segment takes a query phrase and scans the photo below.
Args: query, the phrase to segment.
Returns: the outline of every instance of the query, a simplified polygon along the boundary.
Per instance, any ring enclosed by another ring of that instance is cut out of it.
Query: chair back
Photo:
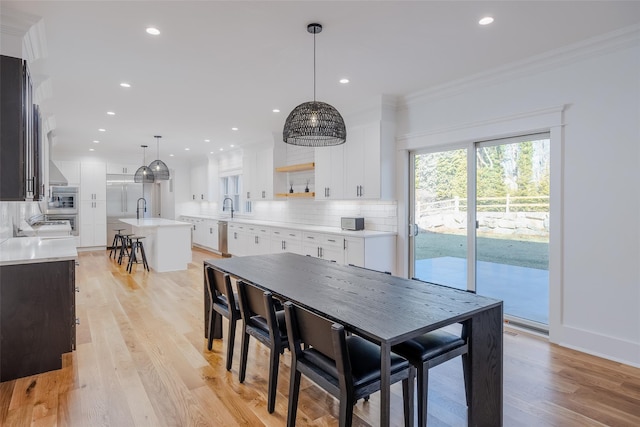
[[[226,307],[235,308],[235,300],[231,285],[230,275],[208,266],[206,268],[206,275],[210,301],[212,305],[221,305]]]
[[[242,281],[237,282],[240,311],[244,322],[249,326],[260,327],[259,322],[255,317],[260,317],[266,320],[268,326],[270,338],[272,342],[278,341],[281,335],[275,333],[279,331],[276,313],[275,302],[272,293],[259,288],[252,284]]]
[[[351,374],[351,364],[349,359],[346,341],[346,333],[343,325],[331,321],[292,303],[288,300],[284,305],[286,323],[289,340],[289,347],[292,353],[292,357],[297,361],[304,358],[304,352],[309,350],[302,350],[302,343],[311,348],[311,351],[317,351],[334,362],[339,375],[340,382],[350,383],[352,381]]]

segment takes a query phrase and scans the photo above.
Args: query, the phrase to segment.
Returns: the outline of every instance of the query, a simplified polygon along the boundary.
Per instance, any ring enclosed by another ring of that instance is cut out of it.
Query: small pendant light
[[[295,107],[285,121],[283,132],[283,139],[285,143],[301,146],[316,147],[332,146],[343,144],[346,140],[346,128],[343,118],[335,108],[327,103],[316,101],[316,71],[315,36],[322,31],[322,26],[317,23],[307,25],[307,32],[314,34],[314,98],[312,102],[306,102]]]
[[[149,169],[151,169],[156,180],[166,180],[170,179],[170,172],[167,166],[163,161],[159,159],[159,140],[162,136],[157,135],[153,137],[156,138],[157,146],[157,160],[155,160],[149,164]]]
[[[145,165],[146,161],[146,151],[147,145],[140,145],[143,149],[143,166],[139,167],[134,176],[134,182],[139,183],[154,183],[154,174],[150,168]]]

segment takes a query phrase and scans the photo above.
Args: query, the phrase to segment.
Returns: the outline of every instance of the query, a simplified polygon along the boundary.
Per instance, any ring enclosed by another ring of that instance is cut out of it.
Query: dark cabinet
[[[44,194],[42,170],[43,161],[41,148],[42,140],[39,109],[33,103],[31,79],[26,61],[16,58],[2,55],[0,61],[0,201],[11,201],[40,200]]]
[[[75,260],[0,266],[0,378],[2,382],[43,372],[62,368],[62,355],[75,349],[75,327],[76,323],[75,308]]]

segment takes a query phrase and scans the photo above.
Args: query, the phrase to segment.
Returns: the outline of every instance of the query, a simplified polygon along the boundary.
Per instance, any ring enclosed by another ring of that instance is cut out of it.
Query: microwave
[[[364,218],[360,217],[341,217],[341,228],[344,230],[352,230],[350,231],[364,230]]]

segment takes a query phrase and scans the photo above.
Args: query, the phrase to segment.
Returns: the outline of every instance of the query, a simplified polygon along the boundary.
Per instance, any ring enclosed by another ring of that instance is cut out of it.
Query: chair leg
[[[235,337],[236,325],[236,321],[233,319],[228,319],[229,323],[228,335],[227,340],[227,356],[226,367],[227,371],[231,371],[233,357]]]
[[[299,393],[300,384],[301,378],[301,373],[294,367],[296,366],[291,366],[291,374],[288,405],[287,423],[287,427],[295,427],[297,410]]]
[[[462,355],[462,362],[464,381],[465,393],[467,405],[468,407],[470,403],[471,386],[470,371],[470,359],[468,353]]]
[[[404,416],[405,423],[405,427],[413,427],[414,409],[414,403],[415,395],[414,397],[415,374],[415,368],[411,367],[408,379],[402,380],[403,390]]]
[[[417,386],[418,408],[418,427],[426,427],[427,423],[427,415],[428,393],[428,367],[423,366],[418,368],[417,379]]]
[[[279,366],[279,357],[280,353],[273,346],[270,350],[270,364],[269,373],[268,396],[268,412],[273,413],[275,409],[275,403],[277,391],[277,385]]]
[[[339,413],[339,427],[352,427],[353,411],[353,407],[355,403],[355,399],[351,396],[341,396],[340,400]]]
[[[243,335],[241,349],[241,358],[239,372],[239,382],[242,383],[244,382],[246,374],[246,369],[247,361],[249,346],[249,340],[250,336],[243,327]]]
[[[209,314],[208,335],[208,343],[207,347],[209,351],[212,350],[213,337],[213,333],[215,324],[215,317],[216,317],[213,309],[213,305],[211,305],[209,309]]]

